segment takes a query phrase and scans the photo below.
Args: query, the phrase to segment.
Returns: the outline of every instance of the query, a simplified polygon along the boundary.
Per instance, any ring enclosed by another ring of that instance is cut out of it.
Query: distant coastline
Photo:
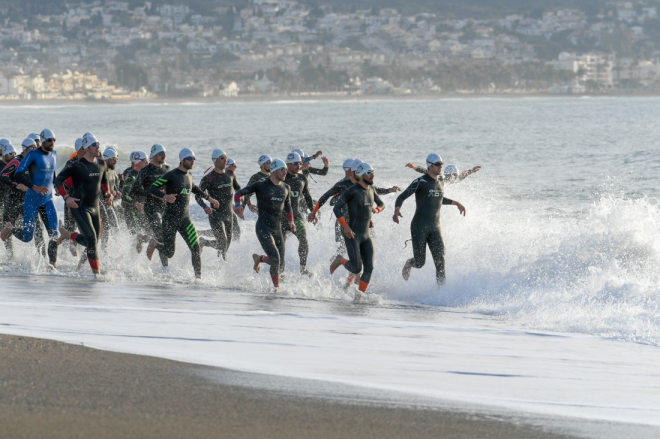
[[[305,95],[282,95],[260,94],[241,95],[234,97],[171,97],[110,99],[97,101],[69,99],[29,100],[0,100],[0,107],[80,106],[100,105],[171,104],[245,103],[266,102],[288,102],[339,101],[417,101],[468,99],[482,99],[486,98],[501,99],[544,98],[586,98],[639,97],[660,97],[660,92],[622,92],[608,93],[558,94],[540,92],[520,93],[468,93],[424,94],[384,94],[354,95],[322,93]]]

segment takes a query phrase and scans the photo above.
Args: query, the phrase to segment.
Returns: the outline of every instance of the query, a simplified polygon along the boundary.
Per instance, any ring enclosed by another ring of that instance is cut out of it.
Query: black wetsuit
[[[188,172],[181,171],[178,167],[163,175],[154,182],[150,189],[150,197],[162,199],[165,194],[173,194],[177,195],[175,203],[166,203],[162,219],[162,240],[158,242],[157,248],[162,257],[172,258],[175,252],[175,245],[177,232],[181,235],[191,251],[193,268],[197,277],[201,277],[201,263],[198,234],[189,214],[189,202],[191,193],[204,198],[209,197],[199,187],[194,184],[192,175]]]
[[[289,186],[291,195],[291,203],[296,231],[292,232],[297,238],[299,242],[298,252],[300,260],[300,265],[301,271],[306,269],[307,259],[309,251],[309,246],[306,234],[305,221],[303,217],[301,204],[305,203],[308,207],[314,204],[309,189],[309,184],[307,178],[301,173],[294,175],[287,172],[287,174],[284,182]],[[286,241],[286,234],[290,231],[287,221],[282,222],[284,240]]]
[[[236,192],[234,198],[235,203],[240,201],[241,196],[255,193],[257,198],[258,218],[255,229],[258,238],[268,258],[261,261],[270,264],[270,273],[275,285],[279,285],[279,275],[284,267],[285,249],[281,223],[284,214],[287,221],[293,221],[293,214],[289,186],[285,184],[275,185],[270,178],[264,178]]]
[[[263,179],[267,178],[271,175],[263,173],[261,170],[256,173],[252,175],[248,181],[248,182],[246,187],[251,185]],[[249,194],[244,197],[243,203],[243,207],[244,206],[251,203],[250,202],[252,194]]]
[[[122,193],[122,208],[126,224],[130,233],[136,235],[134,234],[142,233],[146,223],[144,215],[138,211],[134,204],[135,200],[132,194],[132,189],[139,171],[130,168],[124,171],[124,178],[121,189]]]
[[[241,189],[235,177],[227,173],[218,173],[212,169],[208,174],[203,177],[200,183],[199,187],[203,192],[207,192],[209,196],[215,199],[219,202],[219,207],[209,215],[209,222],[213,233],[216,239],[210,240],[204,238],[200,238],[203,244],[217,249],[219,253],[226,261],[226,254],[231,242],[233,230],[233,198],[234,192]],[[208,207],[204,201],[202,195],[196,195],[196,201],[203,208]]]
[[[445,283],[445,273],[444,244],[440,224],[440,210],[442,205],[451,205],[454,201],[444,197],[444,182],[440,178],[436,180],[427,174],[413,181],[407,189],[400,194],[396,200],[395,207],[400,207],[407,198],[415,193],[416,209],[411,224],[411,233],[414,258],[410,261],[415,269],[424,267],[426,255],[426,245],[428,244],[436,269],[436,279],[439,284]]]
[[[327,175],[329,171],[329,167],[327,166],[322,167],[324,168],[318,168],[310,167],[307,169],[302,171],[302,174],[306,177],[307,177],[311,174],[313,174],[323,176]]]
[[[79,207],[70,209],[80,233],[73,233],[71,239],[82,246],[86,247],[87,257],[90,265],[94,271],[98,271],[100,267],[98,256],[97,242],[102,231],[99,200],[102,192],[107,194],[109,190],[107,178],[107,168],[104,162],[98,158],[93,164],[83,157],[70,166],[63,169],[56,179],[56,185],[60,194],[64,197],[68,196],[64,183],[71,176],[73,183],[73,198],[80,198],[77,202]]]
[[[370,229],[372,210],[376,206],[382,211],[384,204],[372,186],[364,188],[358,183],[346,190],[339,198],[333,210],[338,219],[342,218],[349,226],[355,235],[352,239],[345,237],[346,248],[350,260],[344,265],[348,271],[355,274],[362,272],[360,280],[360,290],[365,291],[373,271],[373,259],[374,251],[373,244],[370,234]],[[346,205],[348,209],[348,220],[343,217],[342,209]]]
[[[131,194],[135,202],[143,203],[147,227],[154,238],[159,242],[163,242],[162,229],[162,217],[165,206],[163,201],[155,197],[149,196],[149,192],[152,185],[163,175],[170,170],[170,166],[163,164],[159,168],[150,163],[140,170],[132,187]],[[168,260],[163,253],[159,253],[162,265],[168,267]]]
[[[76,231],[76,222],[71,212],[71,209],[65,205],[64,212],[64,228],[71,233]],[[79,159],[75,156],[67,161],[63,169],[73,166]],[[71,196],[73,193],[73,189],[65,181],[64,186],[68,195]]]
[[[116,232],[119,227],[119,219],[120,199],[116,198],[110,207],[104,203],[100,204],[103,229],[102,237],[102,241],[106,246],[111,232]],[[121,191],[120,184],[120,179],[115,169],[107,168],[107,180],[110,192],[114,192]]]
[[[24,157],[22,154],[14,157],[2,170],[0,176],[0,185],[7,189],[2,218],[2,224],[9,222],[15,225],[19,224],[22,220],[25,196],[26,193],[16,188],[20,182],[16,179],[16,170]],[[37,220],[39,222],[35,229],[35,244],[40,253],[46,257],[46,248],[43,233],[43,227],[44,219],[43,214],[40,210]],[[5,242],[5,247],[10,255],[13,256],[13,242],[11,234]],[[55,244],[49,244],[49,259],[57,256],[57,248],[51,249]]]
[[[12,201],[9,197],[12,190],[12,184],[0,184],[0,217],[2,220],[3,227],[6,222],[10,221],[9,206]],[[10,258],[14,257],[13,256],[13,241],[10,236],[5,242],[5,247]],[[5,163],[4,160],[0,159],[0,168],[4,170],[11,162]]]
[[[334,186],[320,197],[317,203],[318,208],[317,209],[324,205],[330,199],[330,205],[334,206],[341,195],[346,190],[354,184],[348,177],[336,182]],[[345,245],[342,228],[341,224],[337,221],[335,221],[335,240],[338,245],[338,252],[343,253],[345,249]],[[348,210],[344,207],[343,212],[344,216],[348,216]]]

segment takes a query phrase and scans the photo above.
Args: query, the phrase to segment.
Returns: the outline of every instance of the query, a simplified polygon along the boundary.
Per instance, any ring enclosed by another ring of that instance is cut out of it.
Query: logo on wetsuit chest
[[[223,188],[232,187],[232,184],[230,183],[226,183],[228,184],[222,184],[217,186],[217,188]]]
[[[270,201],[280,201],[280,202],[284,200],[281,198],[275,197],[271,197]]]
[[[186,188],[182,188],[181,193],[183,195],[189,195],[191,191],[190,189]]]
[[[428,197],[443,197],[443,193],[442,190],[438,190],[431,189],[429,192]]]
[[[100,173],[90,173],[89,176],[92,177],[96,177],[100,176]]]
[[[291,191],[291,196],[293,197],[297,197],[299,196],[299,192],[297,191]]]
[[[364,206],[372,206],[373,204],[373,202],[369,201],[365,201],[364,204]]]

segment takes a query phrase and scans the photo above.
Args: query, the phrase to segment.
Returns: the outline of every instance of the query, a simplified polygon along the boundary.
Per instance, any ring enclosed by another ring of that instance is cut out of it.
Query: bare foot
[[[258,273],[260,272],[260,267],[261,259],[260,255],[254,254],[252,256],[254,263],[253,270]]]
[[[402,275],[405,281],[406,280],[407,281],[409,279],[411,270],[412,268],[412,259],[408,259],[405,264],[402,270]]]
[[[57,240],[56,243],[58,245],[62,244],[65,240],[67,240],[71,238],[71,233],[62,226],[61,227],[60,225],[59,230],[60,235]]]
[[[146,255],[149,260],[151,260],[155,251],[157,246],[157,242],[156,240],[152,238],[149,242],[149,243],[146,250]]]
[[[330,265],[330,274],[332,275],[341,264],[342,266],[342,262],[344,261],[344,259],[342,255],[337,255]]]

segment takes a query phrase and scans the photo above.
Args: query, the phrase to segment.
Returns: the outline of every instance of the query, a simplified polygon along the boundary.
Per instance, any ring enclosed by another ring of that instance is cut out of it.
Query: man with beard
[[[131,195],[135,200],[134,204],[138,211],[145,215],[149,232],[154,239],[159,242],[163,242],[162,231],[162,217],[165,205],[162,199],[150,195],[151,186],[165,173],[170,171],[170,167],[165,164],[166,154],[165,148],[160,144],[154,144],[150,151],[150,163],[140,170],[131,191]],[[163,272],[168,273],[168,261],[163,252],[160,256]],[[140,252],[142,247],[138,241],[137,251]]]
[[[287,171],[285,163],[279,159],[274,159],[270,165],[270,176],[260,180],[236,192],[234,196],[235,210],[239,217],[243,216],[243,207],[241,201],[242,196],[255,193],[257,198],[258,218],[255,228],[258,239],[266,255],[253,254],[254,270],[258,273],[262,262],[270,265],[270,272],[272,281],[275,288],[279,288],[280,274],[284,266],[285,252],[284,239],[282,235],[282,217],[286,219],[290,229],[295,232],[289,187],[284,181]]]
[[[29,189],[25,195],[23,213],[23,228],[14,228],[12,224],[8,222],[0,233],[0,237],[4,242],[11,234],[24,242],[29,242],[33,239],[38,216],[40,216],[46,228],[50,238],[48,246],[48,254],[49,262],[52,267],[56,266],[57,259],[58,217],[53,201],[53,195],[51,190],[55,176],[57,156],[54,150],[56,139],[54,133],[49,129],[44,129],[40,134],[41,146],[37,149],[30,152],[20,163],[16,171],[15,179]]]
[[[425,175],[413,181],[410,186],[396,199],[393,221],[398,224],[401,216],[400,209],[404,201],[414,193],[416,200],[416,209],[411,224],[411,234],[413,250],[413,258],[407,260],[402,271],[403,279],[408,280],[412,268],[420,268],[425,265],[426,249],[428,244],[436,269],[436,280],[439,285],[445,284],[445,247],[440,225],[440,210],[442,205],[456,205],[460,213],[465,216],[465,208],[461,203],[444,197],[444,183],[441,175],[443,162],[439,154],[431,154],[425,159],[428,167]]]
[[[302,159],[299,154],[295,152],[291,152],[286,157],[287,173],[284,182],[289,186],[291,193],[291,202],[293,213],[295,226],[295,231],[290,232],[295,235],[299,242],[298,252],[300,260],[300,273],[310,276],[313,274],[307,270],[306,266],[309,249],[305,224],[303,217],[301,205],[304,202],[307,207],[313,204],[311,195],[309,191],[309,184],[307,178],[300,171],[302,167]],[[288,231],[288,224],[281,232],[285,241]]]
[[[209,221],[215,240],[210,240],[202,237],[200,240],[200,246],[209,246],[215,248],[226,262],[227,256],[227,252],[230,245],[233,231],[233,221],[234,213],[232,209],[233,196],[234,192],[241,189],[235,177],[226,170],[226,166],[228,159],[227,155],[222,149],[215,149],[212,153],[212,160],[214,164],[214,168],[203,177],[200,183],[199,188],[204,192],[208,192],[209,196],[219,201],[219,206],[215,211],[206,205],[201,195],[196,195],[196,201],[204,210],[209,216]]]
[[[379,213],[384,209],[384,205],[373,187],[374,171],[370,164],[362,162],[358,167],[356,173],[358,184],[353,185],[342,194],[334,207],[334,212],[343,228],[346,243],[346,247],[349,259],[345,259],[342,255],[337,255],[329,268],[332,275],[341,264],[351,273],[356,274],[362,272],[359,285],[359,290],[364,293],[368,287],[373,269],[374,248],[370,233],[370,229],[372,213]],[[341,211],[345,205],[348,209],[349,217],[348,222]]]
[[[61,237],[59,243],[69,239],[85,247],[88,261],[94,275],[100,275],[100,262],[98,256],[97,244],[101,229],[99,195],[103,194],[106,205],[112,205],[113,197],[108,184],[106,164],[99,157],[100,143],[93,134],[87,133],[83,136],[82,147],[84,151],[84,156],[70,167],[63,169],[56,179],[58,192],[64,197],[66,206],[70,208],[80,233],[76,232],[71,233],[63,227],[60,228]],[[72,196],[67,193],[64,183],[70,177],[74,191]]]
[[[193,177],[189,171],[193,169],[196,158],[194,152],[188,148],[183,148],[179,154],[180,163],[178,167],[162,175],[150,188],[150,196],[161,199],[167,203],[165,209],[162,220],[162,241],[160,242],[153,238],[150,241],[146,251],[147,257],[151,259],[156,248],[161,255],[168,259],[173,257],[175,252],[175,242],[177,232],[181,235],[191,251],[193,266],[196,278],[201,279],[201,261],[198,235],[189,213],[189,206],[190,194],[194,192],[196,196],[205,198],[213,204],[215,208],[219,207],[219,202],[209,196],[193,183]],[[206,212],[210,213],[211,209],[207,207]]]

